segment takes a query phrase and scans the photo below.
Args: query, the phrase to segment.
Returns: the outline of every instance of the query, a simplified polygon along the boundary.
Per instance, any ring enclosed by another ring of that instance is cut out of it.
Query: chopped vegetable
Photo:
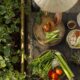
[[[49,27],[46,26],[48,25],[44,25],[43,29],[46,33],[47,32],[49,31]]]
[[[54,30],[54,26],[53,22],[48,22],[43,26],[43,30],[46,32],[52,32]]]
[[[51,26],[48,26],[47,24],[43,26],[43,30],[46,32],[50,32],[51,28]]]
[[[46,34],[46,42],[49,42],[59,40],[59,32],[61,31],[58,30],[54,30],[56,31],[48,32],[44,33]]]

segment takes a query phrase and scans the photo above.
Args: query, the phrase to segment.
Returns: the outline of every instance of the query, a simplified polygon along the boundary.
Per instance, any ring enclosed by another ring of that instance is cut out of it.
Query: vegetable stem
[[[60,64],[63,69],[65,73],[69,79],[70,80],[74,77],[74,75],[70,68],[68,66],[64,59],[62,57],[60,53],[58,52],[54,53],[56,54],[56,58],[59,60]]]

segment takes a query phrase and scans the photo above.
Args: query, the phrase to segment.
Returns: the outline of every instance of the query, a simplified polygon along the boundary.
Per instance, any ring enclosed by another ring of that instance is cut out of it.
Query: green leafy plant
[[[44,79],[48,80],[48,74],[49,70],[53,67],[51,67],[52,61],[54,58],[53,54],[54,56],[54,52],[50,51],[47,51],[43,53],[44,54],[40,56],[32,61],[29,65],[29,67],[30,67],[32,71],[32,75],[37,75]]]
[[[80,56],[79,58],[80,54],[80,51],[78,49],[77,51],[72,53],[70,61],[71,61],[79,65],[80,65]]]
[[[15,65],[17,65],[17,63],[20,63],[20,59],[19,59],[20,57],[20,53],[19,55],[20,51],[20,48],[18,46],[20,43],[15,42],[17,41],[15,38],[15,36],[16,35],[19,34],[20,16],[19,17],[20,13],[19,15],[20,11],[20,1],[18,0],[2,0],[0,4],[0,80],[25,80],[25,74],[21,74],[17,68],[15,69]],[[16,67],[20,68],[21,67],[17,66]],[[15,35],[14,36],[13,34],[15,33]],[[19,37],[18,35],[17,37]]]
[[[11,69],[7,70],[9,69],[4,69],[4,71],[1,71],[0,74],[0,80],[24,80],[25,76],[25,75],[22,74],[17,71],[16,71],[12,69]]]

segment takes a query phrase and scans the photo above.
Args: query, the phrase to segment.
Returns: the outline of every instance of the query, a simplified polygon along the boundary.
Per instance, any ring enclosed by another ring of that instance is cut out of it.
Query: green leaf
[[[6,10],[4,5],[0,5],[0,15],[2,15],[6,13]]]
[[[0,56],[0,60],[3,60],[3,58],[4,57]]]
[[[11,21],[11,19],[7,19],[5,22],[5,24],[9,24]]]
[[[17,25],[20,24],[20,18],[21,17],[17,16],[20,11],[20,1],[18,0],[2,0],[0,4],[0,80],[25,80],[25,78],[24,74],[22,75],[19,71],[15,71],[13,66],[15,66],[12,64],[18,62],[19,58],[19,56],[15,55],[20,53],[19,49],[18,52],[16,49],[16,51],[12,48],[14,47],[11,43],[15,42],[11,39],[14,38],[10,35],[16,32],[19,32],[19,27],[18,29]]]
[[[1,55],[0,58],[0,68],[2,68],[6,67],[6,65],[5,61]]]
[[[1,78],[0,76],[0,80],[3,80],[2,76]]]
[[[8,46],[4,46],[4,55],[6,56],[10,56],[10,47]]]
[[[19,28],[14,24],[12,24],[11,27],[11,31],[14,32],[18,32],[19,30]]]
[[[17,56],[13,56],[11,60],[13,64],[14,63],[17,63],[19,61],[19,57]]]

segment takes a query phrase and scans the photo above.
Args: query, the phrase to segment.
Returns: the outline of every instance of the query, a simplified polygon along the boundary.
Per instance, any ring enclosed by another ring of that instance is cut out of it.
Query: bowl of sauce
[[[70,29],[75,29],[77,25],[75,21],[74,20],[70,20],[69,22],[68,20],[67,27]]]

